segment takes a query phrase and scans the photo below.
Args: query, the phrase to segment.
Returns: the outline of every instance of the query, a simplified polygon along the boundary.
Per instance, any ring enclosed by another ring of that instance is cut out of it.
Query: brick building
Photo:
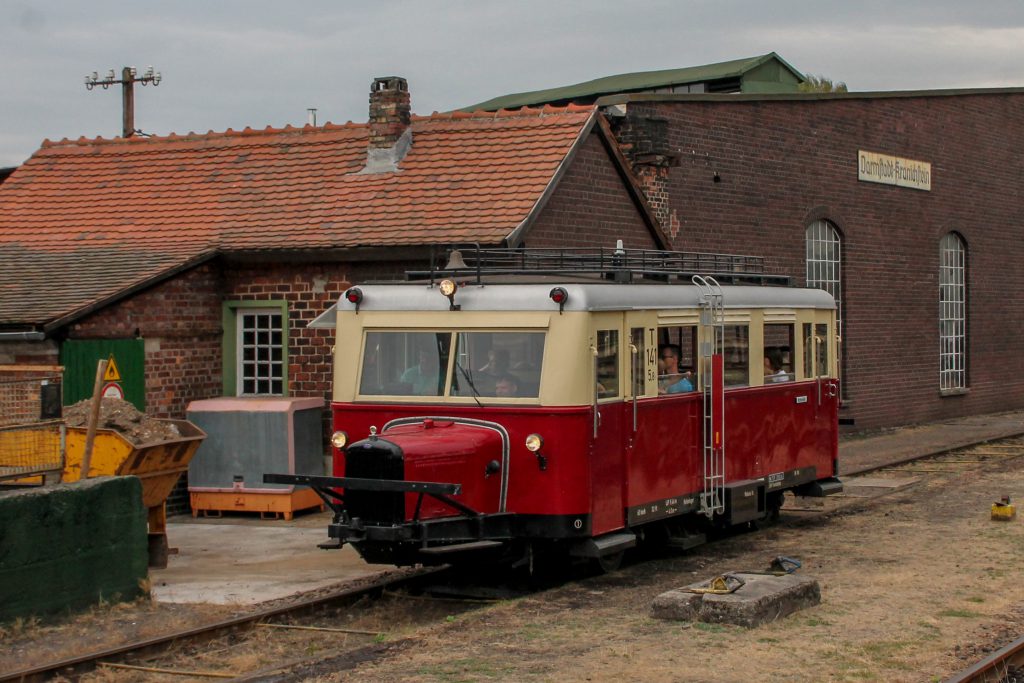
[[[1023,209],[1024,162],[1015,150],[1024,133],[1024,89],[988,90],[837,94],[833,95],[695,96],[632,95],[608,99],[602,106],[676,249],[758,252],[806,285],[827,288],[838,299],[842,321],[844,397],[843,418],[863,429],[1024,407],[1023,274],[1019,264],[1024,256],[1018,223]]]
[[[1024,133],[1024,89],[999,89],[829,94],[787,94],[802,76],[773,54],[687,70],[622,75],[571,86],[495,98],[504,105],[593,102],[606,119],[670,242],[676,250],[756,253],[801,284],[823,287],[837,296],[842,324],[843,422],[861,428],[889,426],[1024,407],[1022,257],[1018,223],[1023,209],[1024,162],[1015,150]],[[709,93],[732,74],[758,73],[758,89],[734,87],[731,94],[678,94],[679,74],[698,74],[705,82],[690,92]]]
[[[65,364],[65,403],[90,393],[97,359],[114,353],[122,372],[125,397],[155,416],[182,417],[190,401],[222,395],[271,394],[329,397],[332,333],[305,325],[333,304],[350,283],[401,275],[407,268],[426,268],[430,245],[473,242],[486,246],[613,246],[616,238],[637,249],[663,247],[666,240],[608,131],[592,106],[551,107],[513,112],[411,116],[408,87],[402,78],[382,78],[371,86],[369,123],[106,140],[48,141],[0,186],[0,364]]]

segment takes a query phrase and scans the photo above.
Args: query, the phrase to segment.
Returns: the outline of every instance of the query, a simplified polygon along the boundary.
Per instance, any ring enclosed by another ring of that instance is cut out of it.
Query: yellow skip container
[[[198,427],[186,420],[164,420],[176,427],[181,436],[172,439],[139,444],[133,443],[114,430],[96,429],[88,476],[136,476],[142,481],[143,503],[149,510],[149,533],[150,567],[165,567],[167,563],[166,512],[165,502],[181,474],[187,470],[189,463],[206,434]],[[67,427],[66,454],[62,482],[78,481],[81,477],[81,468],[87,433],[86,427]]]

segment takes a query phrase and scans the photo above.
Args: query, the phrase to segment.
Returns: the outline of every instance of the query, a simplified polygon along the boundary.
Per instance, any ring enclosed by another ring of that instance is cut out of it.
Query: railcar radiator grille
[[[355,445],[346,452],[346,476],[354,478],[400,480],[404,479],[404,457],[400,447],[381,438],[374,442],[366,442]],[[345,497],[347,508],[350,516],[375,525],[401,524],[405,518],[405,494],[399,493],[364,491],[348,491]]]

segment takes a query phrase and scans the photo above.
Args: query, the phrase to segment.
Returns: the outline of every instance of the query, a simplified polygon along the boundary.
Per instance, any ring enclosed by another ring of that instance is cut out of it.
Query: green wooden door
[[[64,367],[64,404],[69,405],[91,397],[93,389],[98,360],[113,358],[113,368],[108,368],[108,378],[103,382],[105,386],[114,385],[122,391],[125,400],[130,402],[141,411],[145,411],[144,343],[143,339],[103,339],[99,340],[67,340],[62,343],[60,355],[61,363]],[[116,391],[116,387],[111,387],[111,391]]]

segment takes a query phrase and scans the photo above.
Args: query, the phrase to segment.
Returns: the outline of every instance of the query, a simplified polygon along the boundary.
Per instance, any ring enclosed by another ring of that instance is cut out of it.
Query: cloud
[[[319,121],[366,120],[369,86],[373,76],[400,75],[409,79],[414,112],[452,109],[503,94],[558,86],[613,74],[704,64],[776,51],[798,69],[847,82],[854,90],[1024,86],[1024,8],[1018,0],[993,0],[974,4],[951,0],[865,0],[855,3],[785,0],[756,4],[734,0],[559,0],[447,0],[443,1],[385,0],[367,3],[308,0],[300,5],[253,0],[177,0],[172,3],[130,3],[123,0],[51,0],[46,3],[11,2],[0,5],[0,41],[5,47],[5,98],[0,113],[0,166],[20,163],[46,138],[120,134],[120,95],[116,90],[87,92],[81,83],[85,73],[151,64],[164,73],[162,85],[137,90],[136,125],[156,134],[305,123],[307,107],[317,107]]]

